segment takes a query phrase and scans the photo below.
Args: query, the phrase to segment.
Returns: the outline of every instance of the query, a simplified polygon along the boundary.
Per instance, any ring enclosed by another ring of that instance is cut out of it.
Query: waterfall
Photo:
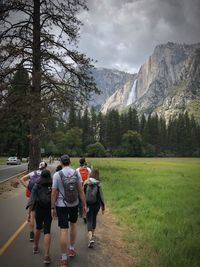
[[[136,100],[137,95],[136,91],[137,79],[135,80],[130,92],[128,97],[126,106],[127,106],[135,102]]]

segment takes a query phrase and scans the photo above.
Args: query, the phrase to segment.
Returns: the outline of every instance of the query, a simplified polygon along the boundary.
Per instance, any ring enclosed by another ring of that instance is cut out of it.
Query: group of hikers
[[[39,169],[28,174],[19,179],[26,189],[26,195],[28,198],[27,208],[28,212],[28,219],[30,230],[30,241],[34,242],[33,253],[38,255],[39,251],[39,243],[41,232],[42,230],[44,233],[44,264],[51,264],[51,259],[49,254],[51,239],[51,227],[52,219],[58,219],[58,226],[60,229],[60,236],[59,236],[61,259],[60,260],[60,267],[68,267],[68,258],[76,256],[75,246],[77,234],[77,225],[78,215],[83,218],[85,224],[87,224],[88,236],[88,248],[93,248],[95,241],[95,232],[97,215],[101,207],[103,214],[105,210],[104,198],[101,185],[99,179],[99,170],[96,168],[91,168],[87,167],[87,162],[85,158],[80,158],[80,167],[75,170],[70,166],[71,164],[70,158],[67,154],[60,156],[60,164],[58,165],[52,178],[51,172],[47,168],[47,163],[43,161],[39,165]],[[36,229],[34,229],[35,223],[36,221]]]

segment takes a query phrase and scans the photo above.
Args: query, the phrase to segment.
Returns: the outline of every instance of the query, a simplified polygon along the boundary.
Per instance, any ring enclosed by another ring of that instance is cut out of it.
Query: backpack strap
[[[61,169],[58,173],[61,179],[62,184],[63,186],[63,190],[64,188],[64,181],[63,180],[64,174],[62,170]],[[59,194],[60,193],[62,196],[64,205],[67,207],[66,200],[65,202],[65,197],[61,191],[60,191],[58,187]]]

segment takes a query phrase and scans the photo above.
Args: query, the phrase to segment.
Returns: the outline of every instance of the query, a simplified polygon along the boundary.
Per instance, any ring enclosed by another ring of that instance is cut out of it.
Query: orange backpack
[[[79,170],[79,172],[82,178],[83,184],[85,181],[86,180],[87,180],[89,173],[88,169],[86,168],[88,167],[80,167]]]

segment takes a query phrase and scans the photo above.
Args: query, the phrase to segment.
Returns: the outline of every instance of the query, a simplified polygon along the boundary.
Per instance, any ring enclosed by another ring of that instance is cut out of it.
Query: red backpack
[[[88,169],[86,168],[88,167],[80,167],[79,170],[79,172],[82,178],[83,184],[85,181],[86,180],[87,180],[89,173]]]

